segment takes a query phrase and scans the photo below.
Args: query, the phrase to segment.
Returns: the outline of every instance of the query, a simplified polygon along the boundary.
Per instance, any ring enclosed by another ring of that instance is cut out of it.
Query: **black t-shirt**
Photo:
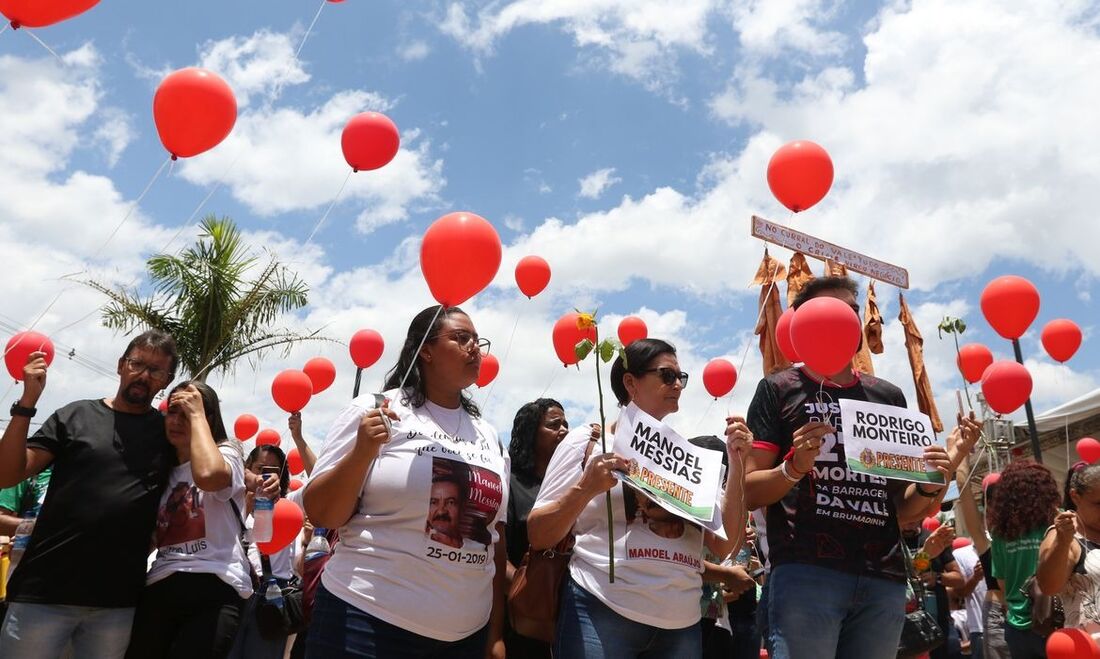
[[[849,387],[823,386],[800,369],[792,367],[761,380],[748,410],[747,422],[755,437],[754,448],[776,452],[780,462],[791,451],[794,431],[812,421],[828,421],[838,432],[825,437],[813,471],[792,488],[781,500],[767,507],[766,515],[769,558],[773,567],[788,563],[812,564],[849,573],[869,575],[899,581],[905,581],[904,561],[898,545],[899,532],[893,498],[904,489],[906,483],[850,472],[847,466],[841,433],[839,398],[905,407],[904,394],[894,384],[863,374]]]
[[[529,545],[527,530],[527,519],[541,486],[541,482],[512,473],[510,477],[510,484],[506,530],[506,536],[508,559],[516,568],[520,565]]]
[[[143,585],[157,507],[169,473],[177,459],[166,437],[163,416],[154,409],[140,416],[113,411],[101,400],[76,401],[56,411],[27,443],[29,447],[47,450],[53,454],[53,475],[29,545],[8,586],[8,599],[19,602],[110,607],[135,607]]]

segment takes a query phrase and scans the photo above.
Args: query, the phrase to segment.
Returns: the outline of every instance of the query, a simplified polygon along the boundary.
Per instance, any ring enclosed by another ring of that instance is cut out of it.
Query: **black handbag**
[[[265,596],[267,584],[273,581],[269,557],[261,554],[263,573],[255,612],[258,630],[265,639],[274,640],[304,631],[307,627],[303,603],[303,591],[297,578],[294,578],[281,588],[283,603],[280,607],[268,601]]]
[[[946,640],[945,633],[936,620],[924,607],[925,590],[922,582],[916,574],[904,537],[899,530],[899,541],[904,559],[909,587],[916,600],[917,606],[916,610],[906,614],[905,620],[899,642],[897,654],[898,659],[910,659],[918,657],[943,644]]]

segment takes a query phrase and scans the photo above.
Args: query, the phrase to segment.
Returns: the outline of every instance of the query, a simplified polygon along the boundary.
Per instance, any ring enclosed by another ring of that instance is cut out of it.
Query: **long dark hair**
[[[221,413],[219,400],[215,391],[206,383],[195,380],[181,382],[170,391],[168,399],[173,394],[184,389],[189,386],[194,386],[201,396],[206,420],[210,428],[212,436],[218,445],[228,441],[228,434]]]
[[[676,349],[671,343],[658,339],[648,338],[635,341],[625,348],[626,365],[621,357],[617,357],[612,366],[610,376],[612,390],[620,406],[627,406],[630,402],[630,396],[623,381],[626,373],[630,373],[636,376],[641,376],[656,358],[664,354],[676,355]]]
[[[992,498],[990,516],[990,530],[992,534],[1008,541],[1016,540],[1038,528],[1044,528],[1052,523],[1061,497],[1058,486],[1049,469],[1043,465],[1027,460],[1012,463],[1005,467],[997,484],[997,494]]]
[[[564,411],[564,407],[558,401],[548,398],[540,398],[534,401],[524,404],[516,413],[510,435],[509,454],[511,458],[511,468],[513,473],[528,478],[534,478],[536,438],[538,430],[547,411],[553,408],[558,408]]]
[[[406,338],[402,346],[397,364],[387,373],[384,385],[384,391],[399,387],[406,372],[409,373],[404,389],[401,393],[401,402],[411,407],[421,407],[426,400],[426,390],[424,380],[419,363],[418,349],[422,342],[426,344],[434,340],[444,319],[457,315],[468,315],[458,307],[451,307],[440,310],[440,305],[434,305],[423,310],[414,317],[409,326]],[[459,393],[461,406],[472,417],[480,417],[480,409],[464,391]]]
[[[275,456],[280,466],[280,496],[285,497],[289,488],[290,476],[285,453],[277,446],[266,444],[254,448],[249,454],[245,461],[245,468],[250,469],[253,464],[264,454]]]

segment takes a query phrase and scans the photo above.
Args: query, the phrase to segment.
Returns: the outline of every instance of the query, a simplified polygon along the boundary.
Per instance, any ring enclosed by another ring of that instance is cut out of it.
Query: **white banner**
[[[719,452],[693,445],[667,425],[646,413],[631,402],[622,412],[618,421],[612,449],[614,453],[626,459],[630,465],[628,474],[616,474],[619,478],[650,498],[663,508],[681,517],[700,524],[724,538],[724,533],[721,527],[721,508],[718,504],[722,471],[722,456]]]
[[[840,402],[843,443],[848,466],[852,471],[882,477],[916,482],[944,484],[944,475],[928,466],[923,457],[925,447],[938,444],[929,417],[921,412],[899,407],[841,398]]]

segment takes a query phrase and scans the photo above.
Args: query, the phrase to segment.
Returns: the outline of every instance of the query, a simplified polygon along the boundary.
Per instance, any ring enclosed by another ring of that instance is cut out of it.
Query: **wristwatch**
[[[29,418],[33,418],[37,412],[37,409],[33,407],[24,407],[19,405],[18,401],[12,403],[10,410],[10,414],[12,417],[21,416]]]

